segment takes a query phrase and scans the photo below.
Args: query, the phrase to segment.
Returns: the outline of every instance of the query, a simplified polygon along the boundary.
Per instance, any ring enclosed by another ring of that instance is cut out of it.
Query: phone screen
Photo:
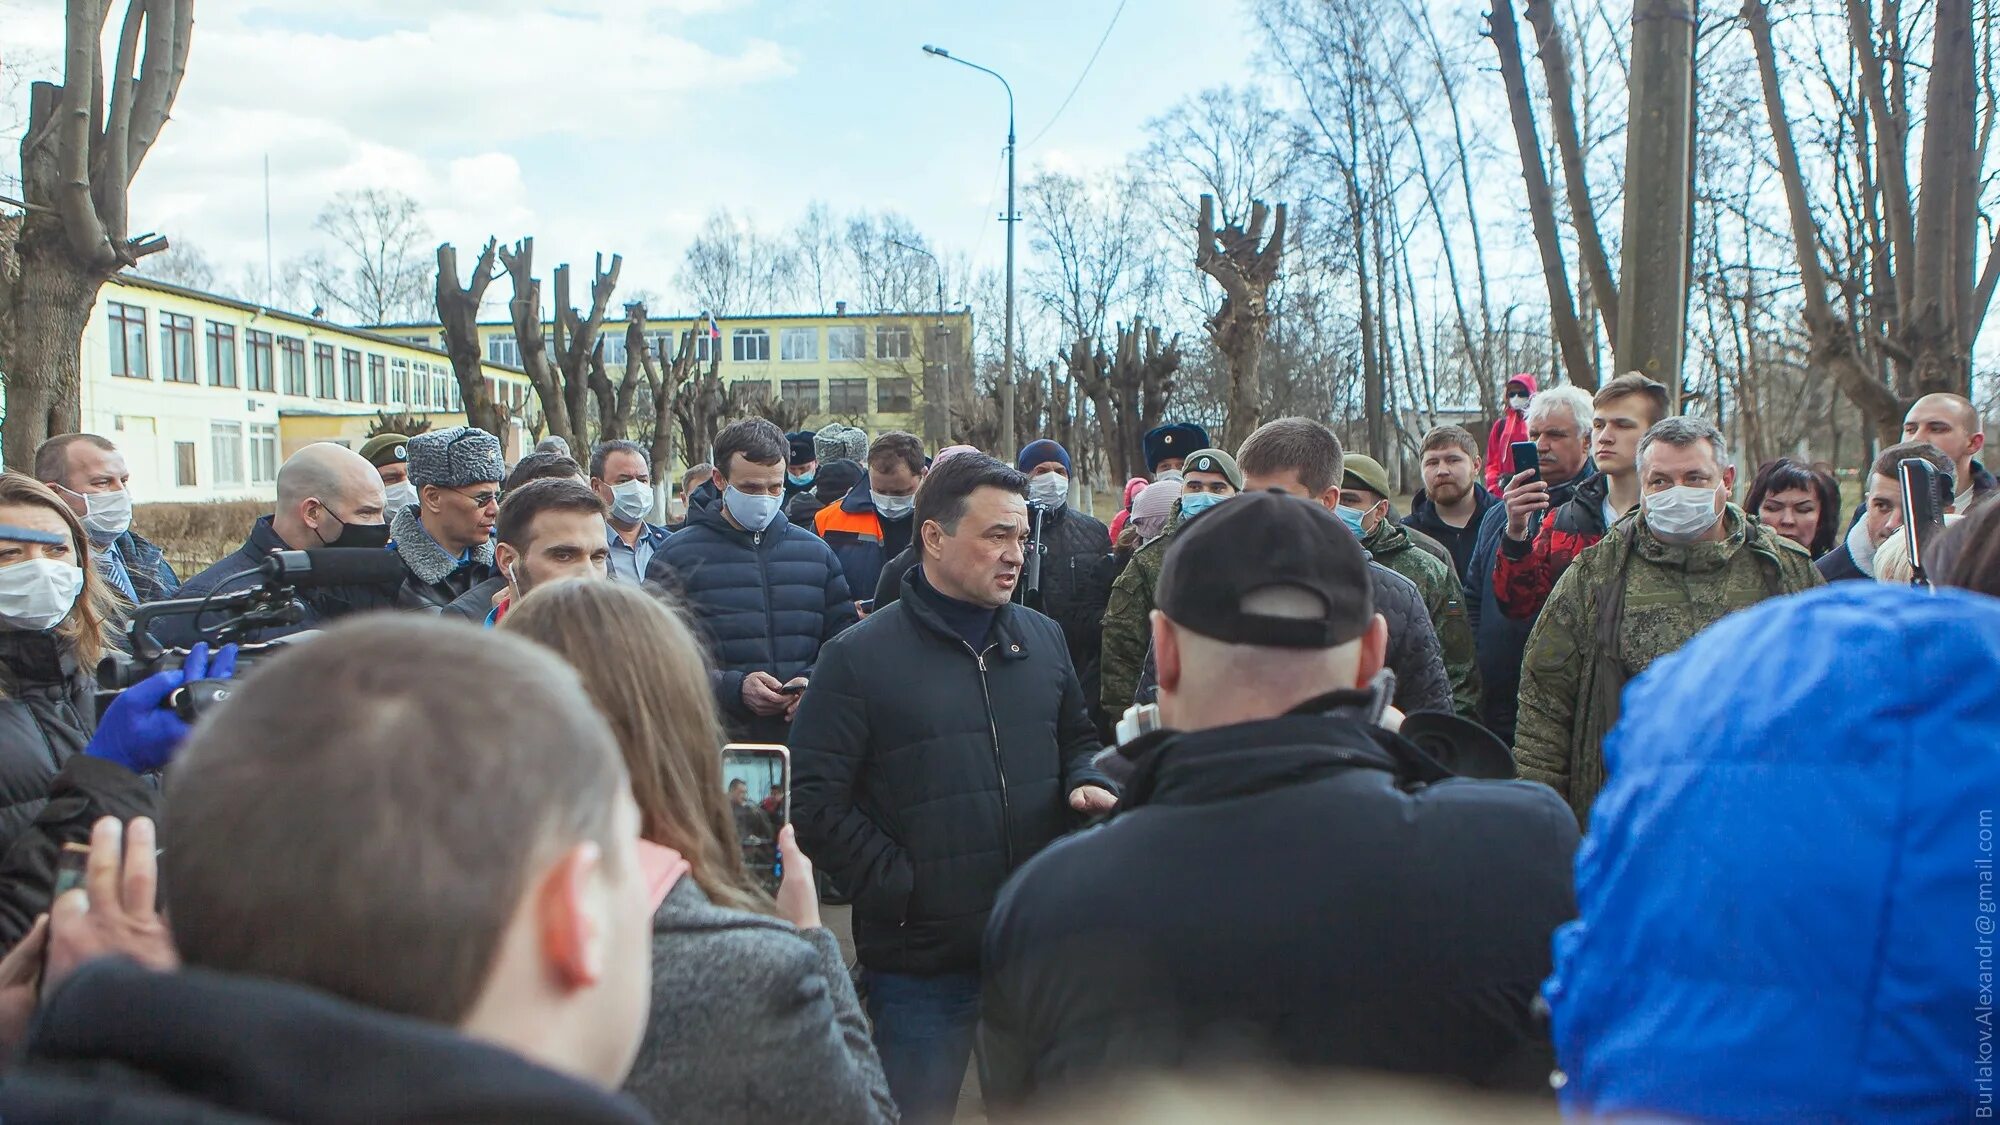
[[[782,745],[729,743],[722,750],[722,779],[746,867],[769,892],[775,893],[782,876],[782,865],[776,842],[778,830],[790,821],[790,752]]]

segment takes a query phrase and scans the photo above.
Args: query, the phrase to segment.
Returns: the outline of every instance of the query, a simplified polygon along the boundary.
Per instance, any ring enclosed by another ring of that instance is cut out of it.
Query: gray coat
[[[661,1121],[867,1123],[897,1121],[897,1112],[835,936],[822,927],[801,932],[781,919],[715,906],[690,876],[681,877],[654,916],[652,1017],[624,1090]]]

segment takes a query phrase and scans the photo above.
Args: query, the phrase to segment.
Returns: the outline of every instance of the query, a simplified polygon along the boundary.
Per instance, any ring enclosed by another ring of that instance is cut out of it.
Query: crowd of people
[[[1486,443],[1445,425],[1420,440],[1421,490],[1401,514],[1387,450],[1349,451],[1323,422],[1284,417],[1225,450],[1188,421],[1157,427],[1109,525],[1094,517],[1071,450],[1037,437],[1008,458],[840,425],[788,434],[756,417],[729,424],[678,480],[685,511],[661,523],[659,467],[632,441],[536,449],[509,466],[496,436],[469,427],[299,448],[239,551],[183,581],[132,524],[132,480],[115,443],[90,433],[51,438],[0,493],[0,1120],[950,1121],[974,1059],[988,1109],[1019,1117],[1149,1076],[1363,1070],[1444,1084],[1468,1102],[1511,1092],[1609,1119],[1947,1121],[1993,1114],[1994,813],[2000,791],[2000,509],[1976,410],[1953,394],[1918,399],[1850,515],[1827,468],[1785,457],[1740,476],[1722,433],[1636,373],[1589,392],[1514,376]],[[1946,527],[1910,559],[1900,466],[1917,459],[1947,481]],[[788,747],[789,781],[756,790],[723,770],[726,742]],[[273,553],[301,551],[330,576],[271,595]],[[821,904],[846,907],[857,963],[849,966]],[[124,691],[100,691],[98,668],[138,664]]]

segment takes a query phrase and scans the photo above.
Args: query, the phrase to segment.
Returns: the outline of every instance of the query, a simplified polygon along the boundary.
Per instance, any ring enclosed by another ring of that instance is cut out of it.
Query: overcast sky
[[[1118,8],[1118,0],[866,0],[569,0],[561,5],[517,0],[202,0],[186,79],[171,121],[134,184],[133,230],[156,229],[198,245],[227,279],[264,262],[264,159],[268,155],[277,261],[313,248],[312,218],[336,191],[373,185],[399,188],[424,203],[437,237],[476,246],[488,235],[535,234],[542,272],[561,258],[587,264],[596,249],[625,253],[624,291],[646,288],[668,297],[686,240],[712,208],[725,205],[769,229],[787,225],[815,198],[842,212],[863,207],[905,212],[937,247],[1000,262],[1006,99],[997,81],[918,50],[930,42],[1006,74],[1017,94],[1022,183],[1039,167],[1079,169],[1116,163],[1140,143],[1144,123],[1194,91],[1247,77],[1253,49],[1248,17],[1234,0],[1128,0],[1100,57],[1065,112],[1039,139]],[[0,0],[0,66],[52,68],[62,43],[62,0]],[[17,138],[7,138],[0,174],[13,175]],[[17,104],[0,115],[2,129],[25,111]]]

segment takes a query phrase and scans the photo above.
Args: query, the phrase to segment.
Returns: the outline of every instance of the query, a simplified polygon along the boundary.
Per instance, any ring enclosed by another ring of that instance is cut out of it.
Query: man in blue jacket
[[[645,578],[677,593],[701,627],[715,668],[711,676],[717,701],[733,734],[742,740],[783,743],[822,645],[855,621],[856,613],[839,559],[819,537],[790,523],[781,511],[788,449],[784,433],[767,420],[750,419],[731,424],[716,438],[712,483],[721,495],[718,503],[691,509],[686,526],[668,538],[652,557]]]

